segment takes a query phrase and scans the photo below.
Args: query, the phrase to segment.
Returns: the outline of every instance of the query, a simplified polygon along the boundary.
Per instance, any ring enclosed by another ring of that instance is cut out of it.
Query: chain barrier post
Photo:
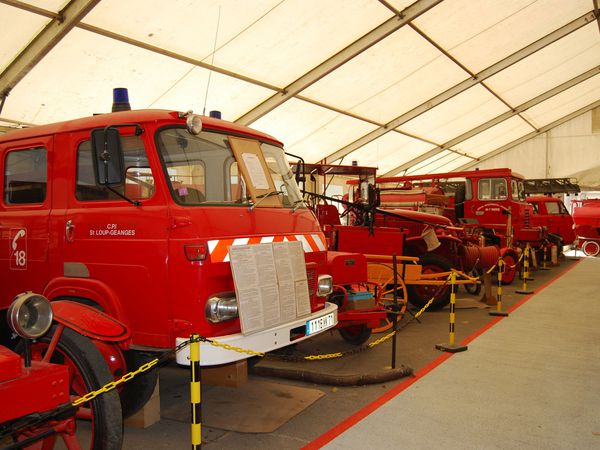
[[[523,265],[524,269],[523,276],[523,285],[522,289],[514,291],[517,293],[520,294],[531,294],[535,291],[527,289],[527,280],[531,278],[529,278],[529,257],[530,247],[528,242],[525,247],[524,256],[524,261]]]
[[[456,289],[456,274],[453,270],[450,276],[451,289],[450,302],[449,339],[449,344],[436,344],[436,349],[447,352],[454,353],[465,351],[469,348],[465,345],[455,345],[455,311]]]
[[[504,268],[504,261],[499,257],[498,266],[498,274],[497,278],[498,282],[497,289],[497,298],[496,311],[490,311],[488,315],[497,316],[508,316],[510,313],[502,311],[502,279]]]
[[[200,360],[200,349],[199,334],[191,334],[190,353],[190,388],[191,410],[191,432],[192,450],[197,450],[201,449],[201,383]]]
[[[548,248],[547,242],[545,242],[543,248],[543,258],[542,265],[540,268],[540,270],[552,270],[548,267],[547,266],[547,246]]]

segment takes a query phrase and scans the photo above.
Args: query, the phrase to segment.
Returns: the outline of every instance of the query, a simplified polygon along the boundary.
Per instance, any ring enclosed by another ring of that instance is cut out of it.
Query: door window
[[[47,153],[45,148],[41,147],[12,151],[7,154],[5,164],[4,201],[8,204],[28,204],[43,203],[46,197],[47,183]]]
[[[143,142],[139,136],[121,136],[125,167],[125,181],[123,185],[114,187],[115,190],[132,200],[142,200],[150,198],[155,190],[154,179]],[[77,154],[77,170],[76,199],[84,201],[113,200],[123,200],[117,194],[96,183],[92,156],[91,141],[83,141],[79,146]]]

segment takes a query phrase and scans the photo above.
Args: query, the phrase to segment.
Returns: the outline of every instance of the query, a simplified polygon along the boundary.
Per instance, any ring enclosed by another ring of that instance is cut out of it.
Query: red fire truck
[[[129,110],[120,111],[54,124],[12,131],[0,137],[0,182],[2,193],[0,208],[0,313],[5,314],[11,299],[27,289],[41,293],[51,301],[67,300],[62,312],[65,328],[93,338],[115,378],[187,339],[193,332],[229,345],[267,352],[308,338],[337,325],[337,306],[327,301],[333,285],[330,269],[361,266],[360,255],[327,253],[325,238],[312,212],[306,208],[280,142],[268,135],[215,118],[174,111],[154,110]],[[269,310],[269,323],[264,323],[263,304],[250,304],[247,309],[239,308],[233,279],[228,249],[234,245],[287,242],[304,250],[306,276],[295,287],[304,308],[292,303],[285,314]],[[157,377],[155,371],[128,382],[122,394],[125,415],[139,409],[151,395]],[[244,359],[250,355],[202,343],[202,365],[217,365]],[[105,339],[96,318],[110,318],[124,324],[121,337]],[[245,313],[255,322],[253,333],[242,332],[240,318]],[[176,354],[178,363],[189,364],[187,347]],[[71,366],[78,366],[65,351],[64,362]],[[85,379],[87,369],[79,366]]]
[[[582,249],[587,256],[596,256],[600,255],[600,199],[586,199],[577,201],[578,206],[574,207],[573,217],[575,224],[575,231],[578,237],[578,247]]]
[[[524,185],[527,202],[531,204],[534,209],[531,218],[531,223],[535,226],[542,226],[546,227],[548,234],[548,240],[558,247],[560,253],[564,245],[570,245],[574,243],[575,239],[574,222],[572,217],[562,201],[553,195],[560,194],[570,195],[579,193],[580,189],[575,179],[567,178],[552,178],[550,179],[532,179],[524,180]]]
[[[528,243],[534,247],[541,246],[547,235],[545,227],[534,226],[531,220],[533,213],[533,207],[525,201],[525,196],[522,176],[507,168],[395,177],[378,179],[382,196],[387,195],[400,194],[404,191],[416,188],[431,190],[430,195],[439,198],[439,194],[449,197],[450,202],[446,205],[441,203],[434,205],[440,213],[446,216],[454,223],[477,227],[481,230],[487,244],[497,245],[505,263],[505,270],[503,281],[508,284],[512,282],[515,276],[518,257],[517,251]]]

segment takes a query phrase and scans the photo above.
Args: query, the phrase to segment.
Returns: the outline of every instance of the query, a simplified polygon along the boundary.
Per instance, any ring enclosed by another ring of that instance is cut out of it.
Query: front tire
[[[102,355],[89,338],[83,336],[65,327],[49,362],[66,365],[69,369],[70,391],[72,400],[97,389],[114,380]],[[82,417],[91,418],[92,426],[89,448],[95,450],[112,450],[121,448],[123,436],[123,424],[121,406],[117,390],[112,390],[96,397],[88,403],[81,405],[77,415],[78,419]],[[41,360],[44,356],[50,342],[58,328],[55,324],[46,335],[32,344],[32,359]]]
[[[338,330],[343,339],[347,342],[354,345],[358,346],[364,344],[368,340],[371,335],[371,329],[363,324],[361,325],[355,325],[339,328]]]
[[[121,395],[121,404],[124,418],[129,417],[137,412],[146,404],[153,394],[158,378],[158,369],[155,367],[146,372],[137,375],[124,385]],[[155,358],[153,354],[144,353],[136,351],[131,350],[124,352],[128,372],[136,370],[141,366]]]

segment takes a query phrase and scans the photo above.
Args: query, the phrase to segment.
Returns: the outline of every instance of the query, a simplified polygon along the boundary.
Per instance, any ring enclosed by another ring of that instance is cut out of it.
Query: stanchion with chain
[[[499,258],[498,263],[498,275],[497,298],[496,311],[490,311],[488,315],[497,316],[508,316],[510,313],[502,311],[502,279],[504,268],[504,262],[502,258]]]
[[[197,450],[201,449],[201,383],[200,360],[200,348],[199,337],[196,333],[191,335],[190,352],[190,368],[191,372],[190,379],[191,418],[191,432],[192,450]]]
[[[465,345],[455,345],[455,311],[456,289],[456,273],[453,271],[450,276],[451,289],[450,302],[450,313],[449,336],[449,344],[436,344],[436,349],[452,353],[462,352],[469,348]]]
[[[547,266],[547,247],[548,247],[547,243],[544,243],[543,250],[543,258],[542,265],[540,268],[540,270],[552,270],[548,267]]]
[[[523,285],[522,289],[514,291],[519,294],[531,294],[535,291],[527,289],[527,281],[529,278],[529,257],[530,247],[528,242],[525,248],[523,267],[524,265],[523,280]]]

